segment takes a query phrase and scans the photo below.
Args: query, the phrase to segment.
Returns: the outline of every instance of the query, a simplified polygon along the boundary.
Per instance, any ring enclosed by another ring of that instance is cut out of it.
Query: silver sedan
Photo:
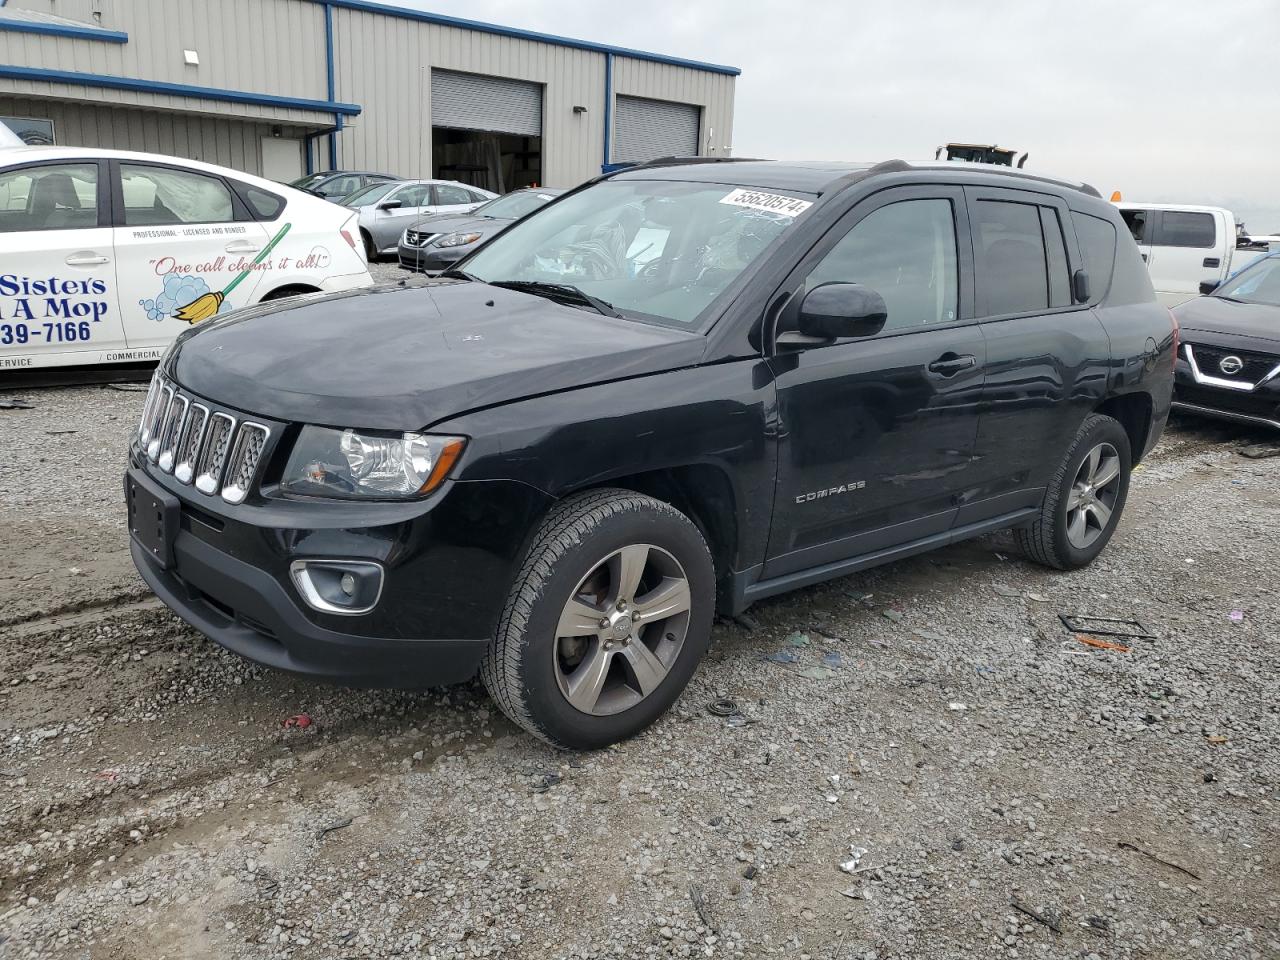
[[[403,229],[425,215],[438,213],[465,213],[498,195],[477,187],[446,180],[408,180],[386,183],[373,184],[343,199],[341,203],[359,213],[359,228],[370,262],[385,254],[395,254]]]

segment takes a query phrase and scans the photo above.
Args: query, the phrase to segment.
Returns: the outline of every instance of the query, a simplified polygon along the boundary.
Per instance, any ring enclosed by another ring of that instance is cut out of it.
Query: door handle
[[[94,254],[90,252],[70,254],[65,260],[65,264],[73,266],[91,266],[102,265],[110,262],[108,257]]]
[[[262,245],[252,241],[242,240],[236,240],[228,243],[225,248],[226,252],[231,253],[256,253],[262,249]]]
[[[953,376],[963,370],[977,366],[977,358],[972,355],[958,355],[949,352],[928,365],[927,370],[943,377]]]
[[[1206,257],[1203,261],[1203,267],[1208,268],[1218,268],[1221,264],[1220,258],[1214,257]]]

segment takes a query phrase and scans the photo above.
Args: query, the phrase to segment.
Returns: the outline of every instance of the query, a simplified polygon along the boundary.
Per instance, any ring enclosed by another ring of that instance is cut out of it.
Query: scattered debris
[[[1109,931],[1111,926],[1109,918],[1097,915],[1090,915],[1086,920],[1087,925],[1095,931],[1104,933]]]
[[[316,839],[321,841],[330,833],[349,827],[354,822],[350,816],[333,821],[317,830]]]
[[[1060,924],[1056,916],[1047,912],[1043,913],[1023,903],[1015,897],[1011,899],[1011,906],[1019,912],[1046,926],[1056,934],[1062,933]]]
[[[758,620],[745,613],[735,615],[731,619],[732,622],[748,632],[754,632],[760,629],[761,625]]]
[[[714,934],[718,932],[710,907],[709,899],[701,887],[696,884],[689,884],[689,895],[696,913],[704,926]]]
[[[1234,622],[1242,622],[1245,618],[1245,613],[1241,610],[1232,610],[1228,615],[1229,619]]]
[[[750,864],[743,870],[741,874],[744,879],[751,880],[755,878],[758,874],[758,869],[754,864]]]
[[[61,429],[59,430],[45,430],[46,435],[59,435],[74,434],[78,432],[76,429]]]
[[[1046,603],[1050,601],[1050,598],[1041,594],[1032,592],[1027,592],[1026,597],[1031,600],[1038,603]]]
[[[841,895],[850,899],[856,899],[860,900],[865,898],[860,887],[850,886],[841,891]]]
[[[22,400],[16,399],[0,399],[0,409],[34,409],[33,405]]]
[[[714,715],[722,717],[728,717],[740,714],[740,709],[736,701],[728,698],[723,698],[711,702],[707,707],[708,711]]]
[[[304,729],[312,726],[313,722],[312,718],[307,713],[300,713],[300,714],[292,716],[283,721],[282,726],[286,728],[297,728]]]
[[[939,643],[948,643],[951,639],[948,635],[928,630],[917,629],[913,629],[912,634],[921,639]]]
[[[767,655],[763,658],[767,661],[779,664],[793,664],[798,662],[798,657],[793,651],[783,649]]]
[[[1117,841],[1117,847],[1138,853],[1156,862],[1176,870],[1197,881],[1201,880],[1200,876],[1192,871],[1178,864],[1164,859],[1134,844],[1124,841]]]
[[[825,639],[842,641],[846,638],[833,633],[819,625],[810,625],[808,628],[809,631],[817,634]]]
[[[963,711],[967,709],[967,705],[962,702],[953,702],[948,702],[948,710],[955,712]]]
[[[1280,446],[1268,444],[1254,444],[1240,449],[1239,452],[1242,456],[1252,459],[1260,459],[1280,456]]]
[[[1095,637],[1085,634],[1076,634],[1076,640],[1083,644],[1100,649],[1111,650],[1124,653],[1129,653],[1131,648],[1124,645],[1108,641],[1101,640]]]
[[[873,605],[871,602],[874,596],[874,593],[859,591],[846,591],[846,596],[868,609],[872,609]]]
[[[904,615],[901,611],[894,609],[885,609],[883,612],[883,616],[893,622],[897,623],[903,620]]]
[[[843,665],[841,654],[837,651],[830,651],[823,655],[822,662],[824,666],[832,668],[841,668]]]
[[[807,647],[810,643],[810,639],[807,634],[800,632],[792,632],[786,639],[787,644],[793,647],[800,648]]]
[[[1221,735],[1211,735],[1206,738],[1208,743],[1216,745],[1224,744],[1228,742],[1228,737]]]
[[[554,771],[542,774],[540,779],[533,789],[534,793],[543,793],[547,792],[553,787],[563,782],[563,776],[559,773]]]
[[[105,385],[110,389],[125,392],[146,392],[149,384],[145,383],[125,382],[127,383],[110,383]]]
[[[862,859],[869,851],[865,848],[850,844],[850,858],[839,865],[839,869],[843,872],[853,875],[859,872],[860,864]]]
[[[795,671],[797,675],[808,679],[819,680],[828,680],[837,676],[837,672],[829,667],[816,665],[803,667]]]
[[[1120,618],[1059,614],[1059,618],[1066,628],[1073,633],[1083,633],[1098,636],[1106,636],[1139,639],[1156,639],[1156,635],[1152,633],[1139,621]]]
[[[1008,598],[1014,598],[1022,596],[1021,591],[1003,584],[996,584],[993,589],[997,595]]]

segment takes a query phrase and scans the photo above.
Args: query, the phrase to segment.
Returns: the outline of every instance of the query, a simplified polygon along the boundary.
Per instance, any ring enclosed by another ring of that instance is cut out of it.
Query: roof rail
[[[764,158],[732,157],[725,156],[705,157],[694,156],[690,157],[682,157],[670,156],[626,165],[623,169],[629,170],[671,166],[691,165],[709,163],[744,162],[759,162]]]

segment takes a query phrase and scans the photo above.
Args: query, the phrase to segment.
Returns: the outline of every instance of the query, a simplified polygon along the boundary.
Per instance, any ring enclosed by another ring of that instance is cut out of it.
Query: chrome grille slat
[[[189,401],[185,396],[175,393],[160,435],[160,450],[157,463],[160,469],[171,473],[174,467],[177,443],[188,413]]]
[[[219,412],[210,416],[205,440],[199,457],[195,481],[196,488],[202,493],[213,494],[219,490],[237,420],[228,414]]]
[[[138,440],[144,451],[150,438],[149,427],[154,406],[160,394],[161,380],[158,371],[151,380],[144,404],[144,408],[138,429]]]
[[[167,417],[175,392],[174,388],[168,384],[162,384],[156,404],[152,412],[148,430],[148,439],[145,445],[146,454],[149,460],[154,463],[158,460],[161,443],[161,433]]]
[[[178,443],[174,473],[176,479],[181,483],[190,484],[194,477],[196,461],[208,422],[209,410],[206,406],[194,401],[191,406]]]
[[[258,470],[270,431],[262,424],[245,421],[239,428],[228,462],[225,482],[221,492],[222,498],[228,502],[238,504],[246,499]]]

